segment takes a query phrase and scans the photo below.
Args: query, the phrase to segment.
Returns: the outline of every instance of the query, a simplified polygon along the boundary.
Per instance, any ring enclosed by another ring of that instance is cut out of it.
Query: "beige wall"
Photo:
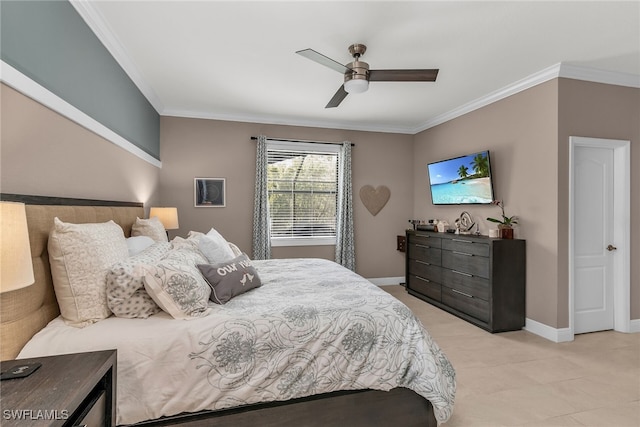
[[[504,199],[507,215],[519,215],[516,237],[527,239],[527,318],[558,328],[568,328],[568,170],[568,136],[581,136],[631,140],[631,260],[636,259],[640,249],[640,229],[632,219],[640,217],[640,201],[637,171],[640,166],[640,150],[633,149],[640,137],[640,90],[631,88],[565,79],[555,79],[415,135],[414,180],[415,216],[419,218],[438,218],[453,221],[465,208],[480,224],[480,230],[484,235],[491,226],[485,217],[499,215],[497,208],[478,206],[459,207],[453,206],[435,207],[430,204],[426,163],[485,149],[490,149],[496,199]],[[640,264],[631,262],[631,319],[640,318]]]
[[[490,153],[494,183],[495,198],[504,200],[506,215],[519,215],[519,224],[516,228],[516,237],[527,240],[527,274],[526,317],[556,328],[557,324],[558,254],[557,249],[557,150],[557,79],[537,86],[415,135],[414,175],[415,183],[414,191],[415,203],[414,216],[422,219],[431,218],[446,219],[451,223],[465,209],[480,225],[481,234],[488,234],[488,228],[496,228],[485,218],[500,216],[498,207],[478,205],[434,207],[430,201],[426,163],[488,149]]]
[[[630,230],[631,254],[631,319],[640,319],[640,265],[637,261],[640,253],[640,226],[637,221],[640,217],[640,142],[640,89],[594,83],[569,79],[560,79],[559,90],[559,106],[558,153],[560,178],[559,183],[558,236],[559,258],[558,263],[561,267],[559,271],[559,283],[568,283],[568,271],[566,267],[568,262],[568,228],[569,136],[576,136],[625,140],[631,140],[631,219]],[[559,327],[568,326],[568,286],[560,286],[558,290]]]
[[[71,121],[46,107],[1,83],[0,87],[1,107],[0,177],[0,191],[7,193],[142,202],[148,206],[158,197],[159,169]]]
[[[163,167],[160,174],[161,203],[179,208],[180,230],[173,234],[185,236],[189,230],[206,231],[214,227],[246,252],[251,253],[252,220],[255,173],[255,142],[249,138],[261,134],[276,138],[327,141],[339,141],[348,140],[354,143],[352,163],[354,198],[354,213],[357,272],[368,278],[404,276],[404,255],[396,251],[396,235],[403,234],[412,213],[413,200],[412,151],[412,136],[408,135],[236,122],[168,117],[161,117],[161,156]],[[226,179],[227,202],[225,208],[194,208],[193,181],[195,177],[218,177]],[[386,185],[391,189],[391,200],[375,218],[365,209],[358,196],[359,189],[366,184],[375,186]],[[309,257],[334,258],[334,246],[276,248],[272,252],[273,258],[294,257]]]

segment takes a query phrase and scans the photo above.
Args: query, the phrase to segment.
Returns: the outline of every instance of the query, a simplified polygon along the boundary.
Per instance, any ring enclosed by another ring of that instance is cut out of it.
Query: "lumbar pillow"
[[[139,275],[140,271],[135,268],[141,264],[154,264],[163,258],[171,248],[171,244],[167,242],[162,242],[153,243],[152,239],[153,245],[141,252],[117,263],[112,266],[107,273],[106,279],[107,299],[108,308],[118,317],[131,318],[146,318],[161,310],[144,288],[143,275]]]
[[[215,264],[229,261],[235,258],[234,253],[229,244],[223,236],[214,229],[213,228],[206,234],[201,236],[199,240],[198,248],[211,264]]]
[[[247,254],[243,254],[227,262],[215,264],[199,264],[198,267],[211,288],[211,301],[220,304],[224,304],[234,297],[250,290],[261,286],[261,281]]]
[[[128,249],[122,228],[114,222],[77,224],[66,223],[55,217],[54,226],[48,241],[48,249],[55,292],[62,316],[67,324],[78,327],[83,327],[108,317],[112,314],[107,305],[106,292],[106,274],[111,265],[128,257]]]
[[[147,236],[151,238],[157,242],[167,242],[168,238],[164,226],[158,217],[153,217],[148,219],[144,219],[136,218],[136,220],[132,227],[131,236]]]
[[[133,256],[143,251],[155,243],[154,240],[147,236],[133,236],[126,239],[126,241],[130,257]]]

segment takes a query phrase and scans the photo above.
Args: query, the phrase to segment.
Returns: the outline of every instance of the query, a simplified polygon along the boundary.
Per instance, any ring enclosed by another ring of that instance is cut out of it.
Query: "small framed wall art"
[[[225,189],[225,178],[194,178],[194,193],[195,207],[225,207],[226,198]]]

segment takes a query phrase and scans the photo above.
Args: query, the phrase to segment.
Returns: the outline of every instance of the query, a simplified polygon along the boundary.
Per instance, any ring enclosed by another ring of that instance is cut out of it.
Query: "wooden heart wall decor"
[[[383,185],[374,188],[370,185],[365,185],[360,190],[359,194],[361,200],[369,212],[375,217],[387,203],[390,198],[391,193],[389,188]]]

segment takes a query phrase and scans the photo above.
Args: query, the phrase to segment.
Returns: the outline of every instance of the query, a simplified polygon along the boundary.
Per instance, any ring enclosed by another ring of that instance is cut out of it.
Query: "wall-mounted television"
[[[490,204],[494,199],[489,150],[468,155],[427,164],[432,202],[435,205],[483,204]]]

